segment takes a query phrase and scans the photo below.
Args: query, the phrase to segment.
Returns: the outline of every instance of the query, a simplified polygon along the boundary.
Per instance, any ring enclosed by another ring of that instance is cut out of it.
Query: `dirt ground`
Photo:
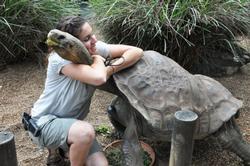
[[[27,134],[22,127],[21,120],[21,112],[29,112],[33,104],[37,99],[41,93],[43,88],[45,76],[45,69],[29,62],[23,62],[25,63],[14,65],[8,65],[6,70],[0,71],[0,131],[9,131],[14,132],[18,163],[21,166],[31,166],[35,165],[40,166],[45,165],[46,158],[47,154],[47,150],[41,150],[31,142]],[[223,150],[211,137],[204,140],[195,142],[194,152],[192,165],[201,166],[237,166],[242,165],[240,159],[234,154]],[[244,106],[241,111],[241,115],[238,121],[244,137],[250,144],[250,75],[239,73],[232,76],[221,78],[215,78],[218,80],[225,86],[238,98],[244,101]],[[114,96],[105,92],[97,90],[92,101],[90,114],[88,115],[87,120],[96,127],[100,125],[111,126],[105,112],[108,105]],[[100,143],[104,146],[110,143],[111,139],[100,134],[97,137]],[[166,152],[166,158],[165,162],[166,166],[168,162],[168,155]]]

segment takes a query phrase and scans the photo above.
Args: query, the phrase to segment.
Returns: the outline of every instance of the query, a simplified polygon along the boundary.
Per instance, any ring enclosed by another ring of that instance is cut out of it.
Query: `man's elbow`
[[[94,83],[92,83],[96,86],[99,86],[105,83],[106,83],[107,79],[107,76],[105,75],[99,75],[101,76],[97,76],[95,79]]]

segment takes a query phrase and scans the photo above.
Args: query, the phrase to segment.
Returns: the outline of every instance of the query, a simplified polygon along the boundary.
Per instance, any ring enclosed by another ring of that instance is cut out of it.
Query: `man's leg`
[[[58,159],[62,158],[65,161],[61,154],[57,151],[60,147],[64,152],[64,153],[69,151],[69,157],[71,166],[79,165],[84,166],[82,165],[86,164],[87,157],[96,152],[100,152],[100,148],[95,138],[95,133],[94,129],[90,124],[86,122],[73,119],[60,119],[58,118],[43,127],[42,133],[43,133],[40,139],[41,143],[46,147],[50,149],[48,159],[50,161],[54,161],[54,162],[49,162],[56,165],[62,162]],[[55,163],[55,159],[58,161]],[[58,149],[56,150],[51,150],[53,149]]]
[[[47,158],[47,163],[45,163],[49,166],[69,166],[69,160],[65,160],[64,156],[60,154],[60,150],[65,152],[69,152],[69,147],[67,143],[68,135],[70,129],[73,124],[77,121],[76,119],[68,118],[55,118],[43,126],[41,130],[41,134],[38,139],[39,139],[39,146],[46,147],[48,148],[49,154]]]
[[[107,157],[105,157],[103,152],[96,152],[92,154],[87,158],[86,166],[108,166],[108,162],[106,158]]]
[[[69,130],[68,137],[68,141],[67,141],[70,147],[69,152],[69,157],[71,165],[72,166],[82,166],[86,163],[88,154],[93,142],[95,137],[95,133],[94,129],[89,123],[82,121],[75,121],[77,122],[73,123]]]

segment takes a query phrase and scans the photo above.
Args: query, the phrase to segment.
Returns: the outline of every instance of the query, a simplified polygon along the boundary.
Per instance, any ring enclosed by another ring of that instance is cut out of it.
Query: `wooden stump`
[[[17,166],[17,162],[16,151],[14,137],[13,133],[9,132],[0,132],[0,165],[3,166]]]
[[[198,117],[199,116],[195,113],[191,111],[187,110],[183,110],[181,111],[177,111],[175,114],[175,118],[174,129],[172,134],[171,147],[169,166],[189,166],[191,165],[193,149],[193,137],[195,129],[196,121]]]

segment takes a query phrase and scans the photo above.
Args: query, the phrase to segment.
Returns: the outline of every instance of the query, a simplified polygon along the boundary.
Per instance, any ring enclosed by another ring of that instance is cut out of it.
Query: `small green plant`
[[[105,156],[106,156],[110,166],[123,166],[123,159],[124,161],[123,153],[121,149],[121,146],[115,146],[117,147],[112,147],[108,148],[105,152]],[[145,166],[149,166],[152,162],[152,159],[151,159],[149,154],[144,149],[142,152],[143,165]]]
[[[105,151],[105,155],[107,158],[108,162],[110,166],[122,166],[123,157],[121,156],[123,155],[121,149],[117,148],[113,148],[109,149],[106,153]]]
[[[106,125],[99,125],[99,126],[95,128],[95,131],[99,134],[106,135],[112,133],[110,131],[111,129]]]

